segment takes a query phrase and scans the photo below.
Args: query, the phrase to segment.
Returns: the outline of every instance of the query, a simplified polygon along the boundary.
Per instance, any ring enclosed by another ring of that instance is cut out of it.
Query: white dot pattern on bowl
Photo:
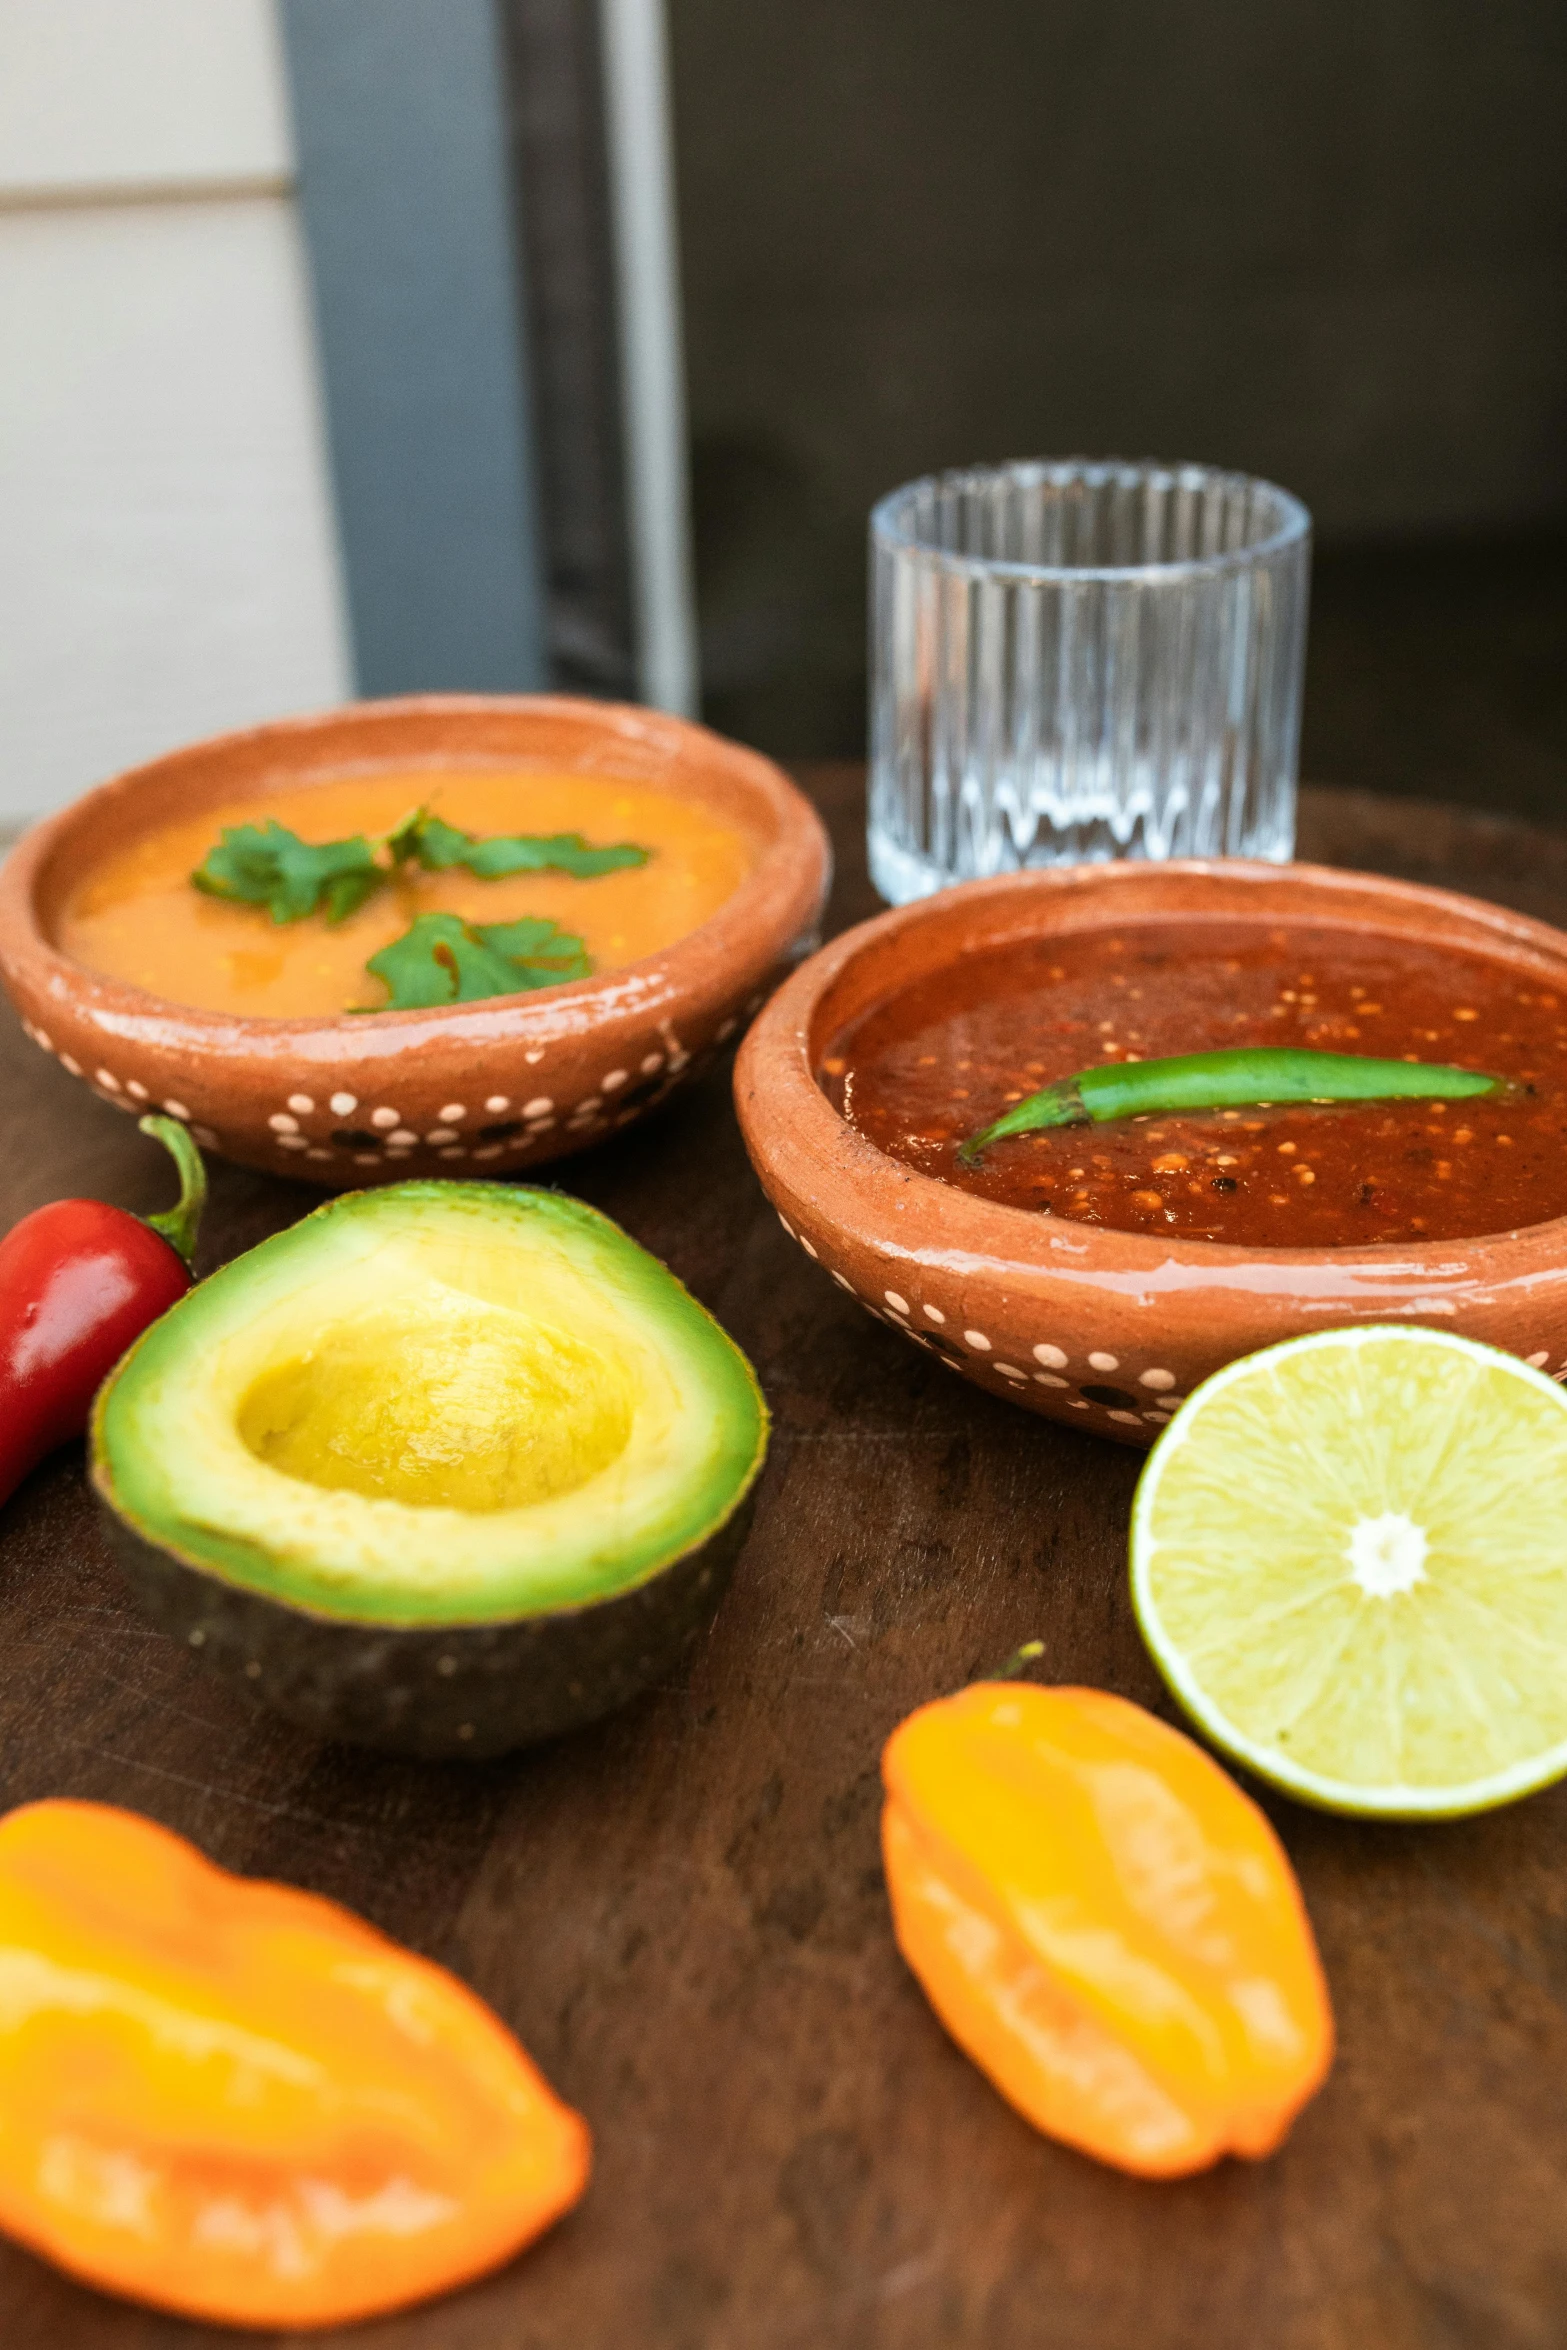
[[[643,1075],[655,1075],[664,1067],[664,1054],[657,1052],[652,1052],[644,1056],[640,1064],[640,1070]]]
[[[420,1138],[412,1131],[403,1127],[397,1127],[387,1134],[386,1139],[389,1148],[407,1149],[414,1146]]]
[[[840,1272],[834,1270],[831,1275],[832,1280],[841,1288],[854,1295],[852,1283]]]
[[[1549,1361],[1549,1349],[1539,1351],[1528,1356],[1526,1360],[1528,1367],[1541,1368]]]
[[[377,1129],[389,1129],[398,1127],[401,1122],[400,1113],[393,1107],[381,1106],[374,1109],[370,1115],[370,1124]]]
[[[164,1112],[182,1122],[188,1122],[192,1115],[187,1106],[174,1099],[167,1099],[161,1104]]]
[[[466,1116],[466,1106],[461,1103],[451,1103],[442,1107],[437,1115],[440,1124],[449,1125],[461,1122]]]
[[[1120,1362],[1118,1356],[1102,1351],[1094,1351],[1089,1353],[1087,1360],[1090,1368],[1098,1372],[1110,1373],[1119,1370]]]
[[[358,1107],[357,1097],[349,1092],[335,1092],[330,1098],[329,1107],[334,1116],[345,1117],[352,1114]]]
[[[601,1081],[600,1089],[602,1093],[610,1093],[622,1087],[628,1080],[629,1072],[621,1067],[607,1072]]]
[[[436,1127],[425,1136],[426,1143],[432,1146],[451,1143],[456,1139],[454,1129],[450,1127]]]
[[[1041,1371],[1036,1371],[1032,1376],[1035,1383],[1048,1388],[1057,1389],[1064,1389],[1070,1384],[1068,1380],[1056,1373]]]
[[[126,1090],[137,1102],[144,1102],[150,1098],[147,1087],[138,1080],[132,1079],[127,1081]]]
[[[1155,1367],[1143,1371],[1139,1376],[1139,1383],[1148,1388],[1159,1391],[1173,1389],[1176,1383],[1175,1374],[1168,1369]]]
[[[521,1116],[530,1120],[548,1117],[552,1114],[555,1106],[552,1097],[538,1095],[523,1105]],[[486,1107],[495,1107],[493,1102]]]
[[[267,1120],[270,1127],[280,1138],[298,1134],[298,1122],[297,1117],[286,1111],[272,1113]]]
[[[306,1138],[296,1134],[278,1134],[277,1139],[278,1148],[293,1151],[307,1150],[309,1146]]]
[[[896,1291],[889,1289],[884,1292],[885,1301],[895,1314],[905,1316],[909,1314],[910,1308],[908,1300]]]
[[[492,1095],[486,1099],[484,1106],[486,1112],[497,1115],[503,1113],[510,1108],[510,1097],[502,1095]]]
[[[986,1334],[976,1329],[966,1329],[963,1333],[965,1343],[973,1350],[987,1353],[991,1351],[992,1342]]]
[[[59,1057],[62,1067],[73,1076],[78,1077],[82,1076],[82,1067],[79,1061],[69,1054],[62,1052]]]
[[[925,1316],[933,1325],[944,1326],[946,1319],[946,1314],[936,1306],[926,1303],[922,1309]]]
[[[1068,1362],[1068,1356],[1059,1346],[1049,1343],[1039,1343],[1032,1348],[1033,1359],[1045,1368],[1057,1371],[1064,1370]]]
[[[120,1082],[107,1068],[99,1068],[95,1073],[95,1083],[115,1093],[120,1092]]]
[[[294,1093],[289,1096],[287,1102],[288,1109],[302,1116],[312,1115],[316,1106],[312,1097],[303,1093]]]

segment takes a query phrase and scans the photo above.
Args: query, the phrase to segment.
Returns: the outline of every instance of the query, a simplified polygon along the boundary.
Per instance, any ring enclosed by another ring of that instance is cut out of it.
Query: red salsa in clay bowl
[[[802,966],[751,1030],[736,1070],[737,1105],[751,1158],[788,1232],[871,1312],[976,1382],[1034,1409],[1137,1445],[1151,1442],[1190,1387],[1235,1357],[1302,1331],[1373,1318],[1425,1322],[1503,1346],[1553,1373],[1567,1373],[1567,936],[1448,892],[1329,869],[1229,863],[1083,867],[974,882],[860,925]]]

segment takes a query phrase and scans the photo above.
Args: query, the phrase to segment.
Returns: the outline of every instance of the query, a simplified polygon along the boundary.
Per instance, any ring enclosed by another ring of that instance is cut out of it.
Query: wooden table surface
[[[992,2350],[1551,2350],[1567,2341],[1567,1787],[1469,1824],[1361,1826],[1269,1804],[1302,1878],[1335,1998],[1342,2048],[1330,2082],[1277,2158],[1166,2186],[1129,2181],[1033,2134],[946,2040],[893,1948],[878,1860],[878,1748],[899,1716],[1040,1635],[1051,1676],[1108,1687],[1169,1713],[1129,1611],[1123,1551],[1138,1457],[982,1396],[868,1319],[786,1242],[747,1168],[721,1076],[666,1115],[565,1168],[563,1179],[673,1266],[756,1361],[776,1420],[755,1526],[713,1630],[679,1678],[589,1733],[494,1765],[429,1767],[322,1744],[251,1709],[132,1612],[106,1555],[73,1450],[40,1471],[0,1519],[0,1792],[7,1804],[58,1793],[125,1802],[185,1833],[230,1868],[282,1877],[336,1898],[455,1970],[492,2003],[595,2132],[596,2177],[580,2209],[506,2271],[441,2303],[335,2337],[379,2350],[881,2350],[954,2343]],[[1301,853],[1451,883],[1567,924],[1567,838],[1418,803],[1308,794]],[[167,1194],[164,1154],[27,1044],[4,1011],[0,1227],[50,1197],[88,1192],[147,1210]],[[106,2301],[0,2245],[0,2338],[9,2350],[185,2350],[236,2338]],[[203,1270],[289,1223],[319,1195],[216,1164]],[[859,772],[809,773],[839,839],[838,920],[873,911],[858,841]]]

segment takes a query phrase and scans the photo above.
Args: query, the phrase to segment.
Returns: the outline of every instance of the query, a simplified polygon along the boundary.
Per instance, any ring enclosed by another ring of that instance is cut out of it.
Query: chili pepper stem
[[[1045,1643],[1037,1638],[1025,1642],[1015,1650],[1005,1663],[983,1678],[994,1681],[1022,1678],[1026,1668],[1045,1654]]]
[[[180,1196],[174,1208],[141,1219],[174,1249],[188,1268],[192,1262],[199,1222],[207,1197],[207,1180],[203,1157],[183,1123],[162,1115],[147,1115],[138,1120],[139,1130],[164,1144],[174,1158],[180,1181]]]

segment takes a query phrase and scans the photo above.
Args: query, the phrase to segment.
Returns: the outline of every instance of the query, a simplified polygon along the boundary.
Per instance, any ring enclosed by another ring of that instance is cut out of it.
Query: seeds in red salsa
[[[1524,966],[1336,928],[1206,922],[1127,925],[975,954],[874,1007],[827,1043],[818,1080],[846,1119],[888,1155],[981,1197],[1082,1222],[1252,1246],[1347,1246],[1479,1236],[1567,1214],[1567,1002]],[[1527,1089],[1494,1099],[1310,1105],[1168,1115],[1019,1135],[991,1145],[976,1165],[960,1164],[958,1146],[1021,1099],[1096,1062],[1144,1060],[1239,1046],[1296,1047],[1494,1070]]]

